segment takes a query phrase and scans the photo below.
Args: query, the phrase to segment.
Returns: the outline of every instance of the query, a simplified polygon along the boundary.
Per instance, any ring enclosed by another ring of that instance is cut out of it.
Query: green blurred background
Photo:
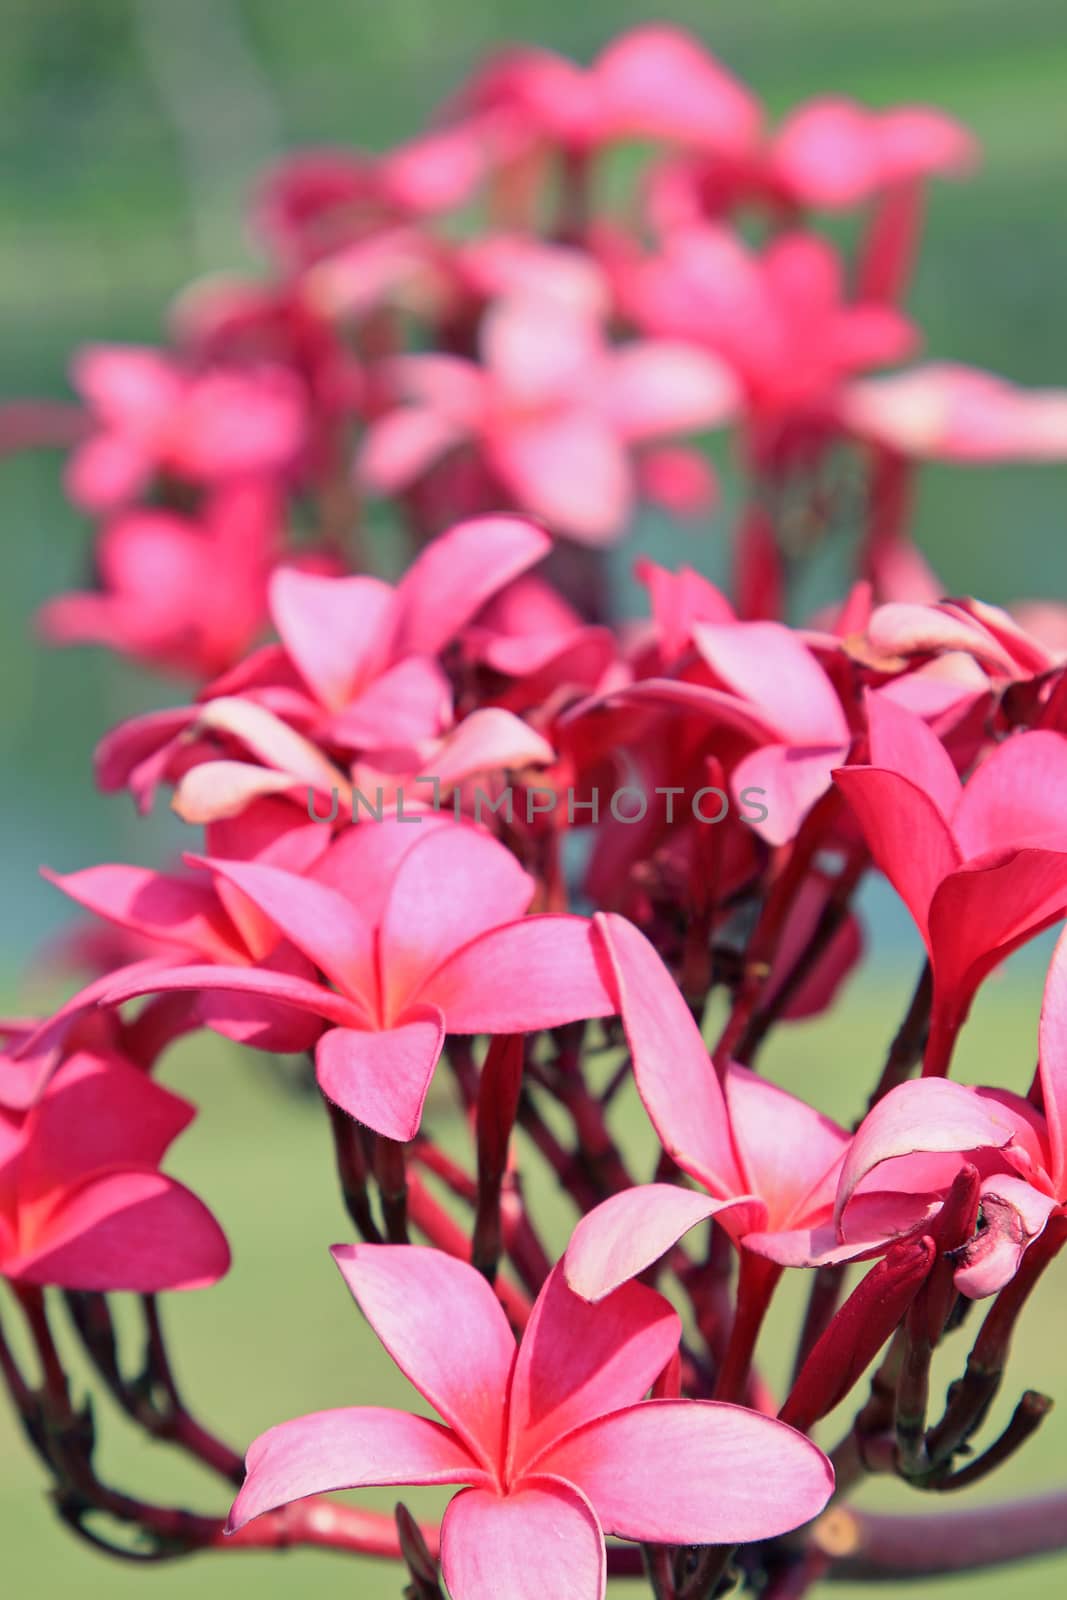
[[[69,350],[84,339],[157,339],[166,302],[196,274],[254,263],[241,222],[241,195],[266,158],[293,145],[338,142],[382,146],[410,135],[488,46],[526,40],[587,58],[620,28],[655,17],[688,24],[778,112],[816,92],[850,93],[872,104],[932,100],[967,121],[984,145],[984,167],[969,183],[937,186],[912,306],[934,353],[987,366],[1028,384],[1067,383],[1065,155],[1067,148],[1067,31],[1061,0],[926,0],[775,0],[637,5],[617,0],[496,0],[1,0],[0,202],[5,222],[0,281],[4,334],[0,397],[63,396]],[[315,1105],[283,1090],[260,1058],[240,1061],[196,1043],[174,1052],[166,1079],[203,1103],[204,1115],[179,1148],[172,1167],[215,1205],[235,1244],[234,1275],[210,1295],[176,1297],[170,1311],[180,1372],[196,1405],[236,1442],[299,1410],[403,1395],[337,1282],[324,1247],[350,1233],[334,1193],[325,1127]],[[46,654],[33,642],[27,620],[46,596],[85,580],[89,530],[62,502],[55,456],[0,463],[0,509],[6,546],[0,599],[1,757],[5,829],[0,837],[0,974],[8,1006],[34,997],[23,976],[37,939],[59,925],[62,907],[36,876],[42,860],[64,870],[106,858],[157,861],[179,837],[167,816],[138,822],[126,800],[95,795],[88,768],[95,739],[121,717],[177,697],[177,691],[92,652]],[[5,1593],[170,1594],[396,1596],[397,1569],[353,1566],[327,1555],[211,1556],[148,1574],[88,1554],[49,1520],[41,1477],[6,1414],[0,1413],[0,1572]],[[916,533],[948,589],[1000,600],[1067,597],[1067,471],[1059,468],[926,472]],[[918,952],[908,922],[881,896],[874,910],[885,913],[868,970],[834,1018],[795,1028],[776,1043],[768,1063],[780,1080],[847,1119],[856,1112],[905,1003]],[[1031,953],[986,987],[967,1038],[963,1062],[972,1076],[1023,1085],[1032,1069],[1042,963]],[[224,1495],[155,1446],[145,1446],[103,1408],[108,1437],[103,1460],[138,1493],[222,1510]],[[1061,1268],[1023,1332],[1001,1416],[1022,1387],[1061,1388],[1067,1276]],[[1054,1416],[1042,1436],[985,1493],[1038,1487],[1067,1462],[1067,1419]],[[946,1596],[1011,1592],[1017,1600],[1061,1593],[1067,1565],[1045,1561],[1005,1577],[922,1585]],[[789,1296],[766,1338],[769,1370],[782,1368]],[[714,567],[718,531],[687,546],[687,558]],[[634,1106],[619,1109],[629,1139],[648,1141]],[[431,1115],[445,1135],[455,1132],[443,1089]],[[907,1498],[877,1486],[867,1502],[899,1507]],[[548,1208],[555,1242],[566,1239],[567,1212]]]

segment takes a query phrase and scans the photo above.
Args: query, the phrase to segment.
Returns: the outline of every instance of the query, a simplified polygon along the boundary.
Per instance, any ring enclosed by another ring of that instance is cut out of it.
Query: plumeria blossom
[[[839,1239],[847,1236],[850,1205],[857,1191],[876,1182],[889,1205],[896,1184],[907,1199],[925,1191],[933,1205],[947,1192],[963,1161],[976,1167],[981,1178],[981,1226],[975,1237],[956,1253],[955,1286],[974,1299],[996,1293],[1014,1276],[1028,1247],[1043,1233],[1051,1218],[1067,1211],[1067,936],[1061,936],[1049,967],[1039,1027],[1038,1105],[1011,1092],[930,1080],[902,1084],[869,1113],[858,1130],[841,1175],[834,1209]]]
[[[0,1274],[18,1283],[86,1290],[124,1290],[152,1293],[165,1289],[206,1287],[228,1271],[230,1253],[221,1228],[201,1201],[180,1183],[158,1171],[164,1153],[194,1117],[194,1107],[156,1084],[117,1055],[83,1050],[68,1056],[36,1105],[22,1114],[0,1108]]]
[[[849,304],[845,298],[841,263],[829,243],[812,234],[794,232],[781,235],[757,255],[726,229],[705,224],[671,230],[659,254],[620,267],[622,298],[642,328],[660,337],[685,339],[703,344],[725,360],[741,383],[756,449],[771,449],[788,426],[832,430],[840,397],[849,379],[868,368],[895,362],[911,352],[916,336],[905,318],[892,308],[872,301]]]
[[[316,1047],[317,1078],[324,1094],[354,1117],[391,1139],[410,1140],[418,1129],[426,1093],[447,1033],[523,1033],[612,1012],[589,921],[573,915],[524,916],[537,886],[509,852],[486,833],[431,815],[411,823],[393,821],[350,828],[305,877],[260,862],[205,861],[218,880],[248,899],[324,976],[328,983],[220,959],[124,981],[120,973],[104,997],[113,1005],[148,991],[201,990],[248,996],[252,1017],[260,1003],[295,1007],[331,1023]]]
[[[522,131],[574,155],[586,155],[621,139],[650,139],[681,143],[722,153],[745,151],[755,139],[761,114],[754,97],[685,30],[655,23],[632,29],[610,44],[586,70],[547,50],[516,49],[489,61],[464,88],[454,105],[459,114],[495,109],[511,117]]]
[[[165,509],[129,509],[108,522],[97,543],[96,554],[101,583],[99,591],[61,595],[48,602],[38,615],[38,626],[50,643],[67,644],[98,643],[138,660],[205,679],[235,664],[261,634],[267,619],[267,589],[270,572],[281,553],[277,494],[263,482],[242,483],[218,488],[196,520]]]
[[[73,378],[99,427],[76,450],[69,463],[67,485],[74,504],[96,513],[126,505],[158,474],[168,474],[195,485],[209,485],[239,476],[280,474],[291,469],[302,444],[304,422],[301,390],[284,368],[270,367],[253,373],[221,368],[192,374],[157,351],[141,347],[97,346],[84,349],[75,362]]]
[[[834,1477],[825,1456],[801,1434],[757,1413],[713,1402],[644,1398],[676,1352],[681,1324],[666,1299],[641,1285],[627,1284],[594,1307],[570,1293],[558,1268],[548,1276],[519,1345],[493,1292],[474,1269],[437,1251],[415,1247],[334,1246],[332,1254],[353,1297],[397,1365],[444,1421],[371,1406],[327,1411],[280,1424],[258,1438],[248,1452],[246,1482],[231,1511],[230,1529],[294,1499],[332,1489],[380,1484],[456,1484],[464,1487],[447,1508],[440,1536],[444,1579],[454,1600],[521,1600],[545,1594],[597,1600],[605,1594],[605,1534],[659,1543],[718,1544],[764,1538],[812,1518],[828,1499]]]
[[[639,931],[614,914],[599,914],[596,927],[611,962],[617,1003],[629,1041],[637,1089],[666,1152],[700,1189],[657,1183],[626,1190],[605,1202],[578,1224],[566,1256],[567,1283],[584,1297],[595,1299],[642,1272],[696,1223],[713,1216],[738,1247],[774,1260],[789,1256],[792,1233],[830,1222],[839,1173],[850,1140],[845,1131],[797,1098],[734,1063],[720,1081],[689,1010],[654,949]]]
[[[342,795],[347,809],[351,802],[353,754],[358,751],[413,777],[422,772],[453,781],[503,765],[519,767],[552,758],[545,741],[502,709],[477,708],[453,737],[452,689],[438,656],[493,595],[545,555],[550,541],[540,529],[518,518],[486,517],[457,525],[426,548],[396,587],[369,576],[327,577],[286,566],[275,573],[269,587],[269,609],[281,643],[265,646],[204,690],[199,704],[131,720],[107,738],[98,753],[98,778],[105,790],[129,785],[141,807],[149,807],[160,780],[176,781],[175,809],[187,820],[200,823],[240,814],[253,802],[270,795]]]
[[[598,545],[617,537],[632,510],[635,491],[630,449],[646,441],[722,424],[736,407],[736,387],[726,368],[712,356],[680,341],[644,340],[609,348],[597,319],[583,309],[546,296],[531,294],[494,303],[484,319],[480,336],[481,366],[460,358],[441,355],[400,357],[392,369],[399,391],[409,401],[371,426],[362,450],[360,470],[364,481],[378,493],[395,493],[426,472],[444,453],[471,440],[484,452],[487,465],[524,510],[573,537]]]
[[[1024,732],[1006,740],[987,757],[963,786],[941,741],[921,719],[882,696],[867,696],[871,765],[840,768],[834,778],[862,827],[875,860],[907,904],[927,948],[934,977],[934,1009],[926,1070],[944,1071],[952,1042],[981,980],[1007,954],[1063,915],[1067,905],[1067,738],[1051,731]]]

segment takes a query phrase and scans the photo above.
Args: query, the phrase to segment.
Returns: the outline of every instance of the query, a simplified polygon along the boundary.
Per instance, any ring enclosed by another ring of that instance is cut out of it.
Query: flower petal
[[[835,1486],[830,1462],[810,1440],[780,1422],[743,1407],[708,1401],[663,1399],[644,1402],[592,1422],[558,1443],[537,1465],[572,1482],[587,1495],[605,1532],[653,1543],[702,1545],[744,1543],[780,1535],[812,1519],[822,1510]]]
[[[448,1423],[487,1470],[495,1476],[500,1463],[508,1384],[516,1345],[503,1310],[487,1281],[475,1268],[433,1248],[384,1245],[338,1245],[331,1252],[356,1302],[398,1367]]]
[[[571,1289],[585,1300],[595,1302],[637,1276],[656,1261],[691,1228],[734,1202],[714,1200],[704,1194],[672,1184],[653,1183],[632,1188],[605,1200],[579,1221],[565,1255],[565,1278]]]
[[[438,1006],[444,1013],[450,1033],[523,1033],[613,1014],[616,1003],[607,986],[602,953],[594,935],[592,922],[578,916],[545,914],[523,918],[491,930],[471,941],[434,971],[419,992],[419,1000]]]
[[[555,1267],[540,1292],[523,1335],[511,1382],[506,1470],[511,1481],[528,1470],[544,1448],[590,1419],[639,1400],[648,1391],[677,1349],[681,1331],[680,1319],[664,1297],[642,1285],[628,1283],[593,1306],[568,1288],[562,1263]]]
[[[603,1600],[606,1586],[606,1557],[603,1537],[592,1509],[572,1485],[547,1479],[535,1479],[504,1496],[473,1488],[456,1496],[446,1509],[441,1531],[441,1558],[444,1577],[453,1600],[575,1600]]]
[[[321,1036],[315,1051],[317,1083],[324,1094],[350,1115],[386,1137],[406,1143],[417,1133],[428,1088],[444,1042],[444,1023],[440,1013],[427,1006],[421,1013],[393,1026],[379,1031],[332,1028]]]
[[[245,1482],[231,1509],[226,1530],[233,1533],[257,1516],[310,1495],[374,1485],[484,1483],[488,1477],[452,1431],[433,1420],[380,1407],[353,1407],[312,1413],[272,1427],[254,1441],[247,1452]]]

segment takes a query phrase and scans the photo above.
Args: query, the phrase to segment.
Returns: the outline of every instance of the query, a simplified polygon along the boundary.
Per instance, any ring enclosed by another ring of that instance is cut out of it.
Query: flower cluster
[[[96,781],[149,811],[163,790],[190,833],[185,857],[158,870],[113,862],[45,876],[93,919],[67,945],[88,980],[53,1016],[5,1023],[0,1070],[0,1264],[35,1340],[45,1381],[35,1390],[0,1337],[5,1379],[69,1524],[99,1544],[98,1516],[136,1528],[154,1555],[309,1542],[404,1559],[416,1600],[603,1596],[608,1574],[645,1570],[658,1600],[708,1600],[735,1576],[765,1593],[798,1596],[831,1567],[885,1577],[845,1496],[865,1473],[893,1473],[918,1489],[958,1488],[985,1475],[1033,1432],[1049,1402],[1028,1392],[1002,1437],[973,1454],[1027,1295],[1067,1237],[1067,941],[1048,970],[1037,1077],[1007,1090],[963,1085],[947,1076],[974,997],[995,965],[1067,914],[1067,609],[948,599],[911,538],[908,490],[922,460],[1067,459],[1067,392],[1032,393],[960,365],[915,362],[919,334],[902,309],[928,179],[972,165],[971,137],[939,111],[818,99],[769,128],[757,99],[688,35],[655,25],[623,34],[587,68],[526,48],[484,64],[414,142],[383,155],[317,150],[286,159],[258,185],[250,217],[269,261],[261,279],[196,283],[176,303],[165,349],[90,347],[75,358],[76,415],[17,408],[22,442],[66,440],[68,497],[95,525],[97,586],[51,600],[38,621],[52,641],[97,644],[188,680],[187,703],[130,719],[101,739]],[[228,1269],[228,1247],[208,1208],[158,1166],[193,1109],[151,1080],[159,1056],[195,1031],[312,1063],[358,1243],[332,1253],[369,1326],[441,1420],[363,1404],[272,1425],[241,1460],[189,1414],[172,1380],[155,1294],[210,1285]],[[875,873],[898,891],[925,951],[919,984],[888,1059],[860,1086],[851,1130],[755,1070],[767,1034],[828,1009],[864,954],[855,893]],[[98,1377],[137,1422],[240,1487],[227,1523],[131,1497],[103,1482],[49,1320],[59,1290]],[[624,539],[642,502],[699,525],[717,499],[705,433],[726,428],[742,490],[729,597],[696,570],[636,561],[646,617],[618,622],[604,547]],[[785,1273],[812,1281],[790,1386],[774,1394],[753,1362],[761,1326]],[[308,1497],[384,1483],[459,1486],[438,1528]],[[964,1375],[931,1421],[930,1359],[973,1300],[991,1301]],[[842,599],[817,617],[795,617],[792,577],[813,550],[836,553]],[[107,1295],[139,1293],[149,1334],[144,1378],[123,1376]],[[637,1169],[614,1104],[631,1080],[658,1141],[657,1161]],[[568,1198],[570,1242],[544,1232],[522,1194],[552,1180]],[[854,1390],[859,1407],[829,1459],[809,1435]],[[458,1114],[470,1140],[466,1165],[435,1142],[434,1126]],[[915,1562],[914,1571],[968,1565],[966,1541]]]

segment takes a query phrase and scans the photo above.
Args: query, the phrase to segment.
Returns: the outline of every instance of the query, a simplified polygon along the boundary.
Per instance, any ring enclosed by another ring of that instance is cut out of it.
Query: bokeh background
[[[65,396],[69,351],[82,340],[155,340],[169,298],[201,272],[255,265],[242,223],[241,198],[263,162],[292,146],[340,142],[379,147],[409,136],[488,47],[528,41],[587,58],[623,27],[655,17],[687,24],[762,95],[773,114],[816,92],[849,93],[873,105],[929,100],[962,117],[981,138],[985,162],[971,182],[937,186],[911,305],[934,353],[989,367],[1030,385],[1067,383],[1067,30],[1061,0],[760,0],[641,5],[616,0],[145,0],[0,0],[0,312],[3,328],[0,398]],[[169,1311],[179,1369],[194,1405],[240,1445],[269,1423],[308,1409],[405,1395],[335,1281],[324,1246],[350,1233],[333,1187],[324,1120],[265,1066],[199,1043],[174,1051],[165,1078],[203,1104],[203,1117],[180,1145],[172,1166],[215,1206],[236,1248],[233,1277],[208,1296],[175,1297]],[[0,771],[2,775],[0,986],[8,1009],[55,997],[30,965],[37,942],[60,926],[64,908],[36,875],[42,861],[64,870],[102,859],[157,861],[179,838],[167,815],[140,822],[125,799],[94,794],[89,761],[98,735],[122,717],[178,697],[174,688],[92,652],[45,653],[33,639],[29,619],[43,599],[86,578],[89,530],[61,499],[58,457],[39,454],[0,463],[3,564],[0,585]],[[271,1558],[224,1553],[148,1572],[116,1566],[79,1546],[49,1518],[42,1477],[6,1414],[0,1411],[0,1587],[12,1594],[279,1596],[398,1595],[398,1569],[303,1553]],[[918,504],[917,537],[948,589],[994,599],[1067,598],[1067,468],[927,470]],[[791,1029],[767,1056],[776,1077],[847,1120],[854,1115],[905,1005],[919,957],[913,932],[887,896],[873,896],[872,960],[834,1017]],[[1022,1086],[1032,1067],[1044,947],[1012,962],[981,997],[961,1057],[969,1075]],[[131,1434],[102,1405],[106,1465],[144,1495],[222,1510],[218,1488]],[[1060,1267],[1023,1331],[1000,1418],[1024,1387],[1063,1390],[1067,1268]],[[1009,1575],[921,1585],[923,1594],[1035,1597],[1063,1593],[1067,1564],[1048,1560]],[[1043,1486],[1067,1464],[1067,1416],[1055,1416],[1014,1467],[984,1487],[986,1497]],[[714,571],[723,530],[714,524],[687,544],[685,558]],[[769,1371],[781,1370],[790,1322],[787,1297],[765,1340]],[[924,1510],[916,1497],[875,1485],[865,1503]],[[647,1138],[635,1106],[619,1110],[628,1140]],[[568,1214],[546,1200],[548,1226],[562,1243]],[[431,1115],[447,1135],[451,1116],[443,1089]],[[665,532],[649,523],[634,542],[655,549]],[[967,1347],[958,1339],[944,1370],[960,1367]]]

